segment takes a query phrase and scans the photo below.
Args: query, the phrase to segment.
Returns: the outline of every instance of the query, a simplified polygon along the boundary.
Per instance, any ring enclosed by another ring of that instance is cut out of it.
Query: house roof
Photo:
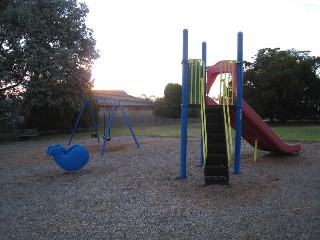
[[[127,94],[125,91],[121,90],[93,90],[94,97],[99,99],[98,102],[101,105],[111,105],[113,104],[113,100],[118,99],[122,105],[129,106],[127,105],[138,106],[152,106],[155,104],[154,103],[145,99],[138,98]]]

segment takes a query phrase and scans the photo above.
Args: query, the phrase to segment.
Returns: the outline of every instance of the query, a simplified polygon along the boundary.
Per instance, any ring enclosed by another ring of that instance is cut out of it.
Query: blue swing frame
[[[104,141],[101,151],[101,156],[103,156],[110,131],[112,120],[114,114],[115,106],[119,105],[120,108],[127,125],[136,144],[139,149],[140,145],[136,137],[132,128],[129,120],[122,105],[119,100],[120,99],[100,98],[87,98],[84,103],[81,110],[75,125],[72,132],[69,140],[68,145],[70,145],[76,130],[79,124],[82,115],[87,104],[88,106],[90,111],[90,115],[94,130],[95,134],[97,137],[98,142],[100,142],[100,140],[94,116],[92,107],[90,103],[91,101],[104,100],[113,101],[113,104],[108,123],[105,136],[103,137]]]

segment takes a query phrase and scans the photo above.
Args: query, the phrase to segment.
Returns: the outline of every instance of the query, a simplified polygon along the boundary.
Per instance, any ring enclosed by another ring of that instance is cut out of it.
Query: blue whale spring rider
[[[52,145],[48,147],[47,152],[48,155],[53,157],[56,163],[63,169],[67,171],[74,171],[78,170],[82,168],[88,163],[89,159],[89,153],[87,149],[83,146],[79,144],[76,144],[67,149],[63,145],[59,144],[55,145]]]

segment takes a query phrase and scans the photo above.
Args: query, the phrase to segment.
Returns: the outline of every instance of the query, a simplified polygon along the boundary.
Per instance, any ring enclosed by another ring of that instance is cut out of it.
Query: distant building
[[[100,127],[103,127],[104,117],[108,118],[111,111],[115,99],[118,99],[123,107],[128,118],[131,124],[136,125],[149,124],[153,124],[156,118],[153,113],[154,111],[154,103],[148,100],[135,97],[128,95],[125,91],[121,90],[93,90],[94,98],[102,98],[96,102],[100,105],[99,119],[99,123]],[[116,106],[113,118],[112,119],[112,126],[117,126],[125,124],[125,120],[119,106]]]

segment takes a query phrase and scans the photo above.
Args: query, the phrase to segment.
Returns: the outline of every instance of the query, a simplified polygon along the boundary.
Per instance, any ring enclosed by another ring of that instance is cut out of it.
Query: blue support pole
[[[206,42],[203,42],[202,45],[202,60],[203,60],[205,64],[205,68],[207,64],[207,47]],[[204,82],[206,83],[206,73],[204,77]],[[204,91],[205,89],[205,96],[206,94],[206,84],[203,86],[205,87]]]
[[[189,77],[188,56],[188,30],[184,28],[183,33],[183,48],[182,69],[182,94],[181,115],[181,147],[180,168],[180,179],[183,179],[187,177],[186,172],[186,163],[187,141],[187,126],[188,118],[187,120],[188,114],[188,85]]]
[[[68,144],[69,146],[72,140],[76,130],[80,121],[82,115],[84,111],[86,105],[89,100],[89,98],[87,98],[84,103],[81,110],[75,125],[72,132],[69,140]]]
[[[127,125],[131,133],[132,137],[133,137],[136,144],[139,149],[140,147],[140,146],[138,141],[131,126],[130,122],[124,110],[122,105],[118,99],[118,104],[120,107],[122,113],[125,119]]]
[[[200,166],[202,167],[204,163],[203,148],[202,131],[203,130],[201,128],[200,131],[200,137],[201,141],[200,154]],[[204,61],[205,65],[204,67],[206,67],[207,61],[207,53],[206,42],[202,42],[202,60]],[[204,85],[205,83],[204,92],[205,90],[204,96],[206,96],[206,73],[205,71],[204,80]],[[202,128],[202,125],[201,127]]]
[[[109,134],[112,121],[112,120],[114,113],[115,107],[117,103],[117,100],[114,100],[114,101],[111,112],[110,111],[110,116],[108,122],[106,133],[106,135],[104,137],[104,141],[101,151],[101,156],[105,155],[104,154],[105,148],[106,148],[107,140],[108,137],[107,137]]]
[[[101,151],[101,156],[105,155],[104,154],[104,153],[108,139],[108,138],[110,131],[113,115],[114,115],[115,107],[118,104],[120,108],[124,118],[125,118],[126,123],[138,148],[140,148],[140,145],[134,133],[129,120],[123,108],[123,107],[118,99],[116,99],[113,104],[108,123],[105,136],[104,137],[104,142]]]
[[[240,172],[240,163],[241,147],[242,125],[242,106],[243,78],[243,34],[242,32],[238,32],[237,47],[237,59],[238,63],[237,66],[237,92],[236,113],[236,130],[235,149],[234,170],[234,174],[239,174]]]
[[[92,107],[90,103],[90,99],[88,102],[88,104],[90,112],[91,119],[95,133],[97,137],[98,142],[100,142],[100,138],[99,137],[97,128],[95,120],[93,111]]]

